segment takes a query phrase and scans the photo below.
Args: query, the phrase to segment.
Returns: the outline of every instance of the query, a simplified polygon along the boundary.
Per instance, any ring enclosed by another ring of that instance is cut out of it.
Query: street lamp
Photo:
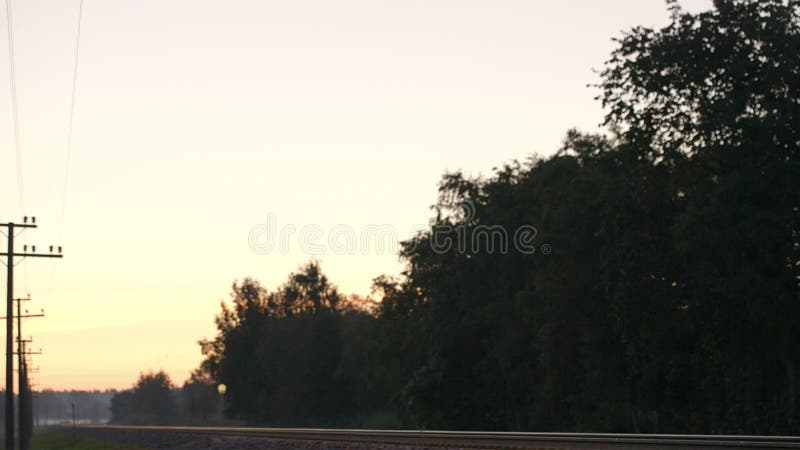
[[[221,383],[217,386],[217,390],[219,395],[219,417],[221,421],[223,418],[223,413],[224,397],[227,391],[227,387],[225,384]]]

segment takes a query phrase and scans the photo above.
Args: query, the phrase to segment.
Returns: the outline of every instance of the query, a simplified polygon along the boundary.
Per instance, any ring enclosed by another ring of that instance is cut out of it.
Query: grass
[[[32,450],[143,450],[143,447],[134,446],[117,442],[82,436],[73,436],[71,431],[67,430],[48,428],[35,429],[30,446]]]

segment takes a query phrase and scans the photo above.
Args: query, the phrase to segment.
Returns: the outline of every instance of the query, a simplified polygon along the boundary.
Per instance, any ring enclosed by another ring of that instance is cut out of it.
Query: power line
[[[69,112],[68,129],[62,193],[62,199],[59,224],[58,239],[60,243],[63,238],[63,234],[69,177],[74,116],[77,83],[80,43],[82,20],[83,0],[79,2],[75,49],[73,69],[73,79]],[[48,291],[51,291],[54,283],[56,267],[52,266],[50,272],[50,279]]]
[[[11,0],[6,0],[7,29],[8,37],[9,65],[11,89],[12,111],[15,147],[16,155],[17,177],[20,209],[20,214],[24,214],[23,189],[23,181],[22,160],[20,139],[18,113],[18,107],[16,81],[15,67],[13,30]]]
[[[13,0],[6,0],[7,29],[8,39],[9,65],[12,107],[13,127],[16,161],[17,180],[19,200],[20,215],[24,215],[25,210],[24,205],[24,185],[23,168],[21,144],[21,138],[19,126],[18,99],[16,83],[15,56],[13,30],[13,16],[11,2]],[[28,284],[28,275],[27,270],[23,269],[23,281],[26,288]]]
[[[62,197],[61,213],[59,229],[59,240],[61,240],[63,233],[63,228],[67,195],[68,182],[73,126],[75,104],[79,55],[82,18],[83,0],[80,0],[79,4],[75,51],[73,71],[73,78],[70,107],[69,118],[65,167]]]

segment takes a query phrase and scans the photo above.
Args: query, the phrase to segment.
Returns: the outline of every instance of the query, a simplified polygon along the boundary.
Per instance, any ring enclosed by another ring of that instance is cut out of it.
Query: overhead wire
[[[17,181],[19,198],[20,214],[24,215],[24,190],[21,147],[19,130],[18,107],[15,65],[14,49],[13,26],[11,0],[6,0],[7,32],[8,37],[9,69],[11,93],[13,128],[14,141],[16,157]]]
[[[25,215],[24,198],[24,187],[23,166],[19,120],[17,87],[16,82],[15,57],[14,45],[13,18],[11,0],[6,0],[7,37],[9,60],[9,73],[12,109],[13,132],[16,163],[17,183],[19,202],[20,216]],[[28,282],[28,272],[23,268],[23,287],[27,290]]]
[[[69,114],[66,154],[62,194],[62,200],[59,227],[59,243],[63,235],[63,231],[68,187],[73,128],[78,69],[82,20],[83,0],[80,0],[79,3],[75,50],[74,58],[72,87]]]
[[[70,98],[69,114],[67,131],[66,154],[65,158],[61,205],[58,236],[58,242],[62,243],[63,236],[69,179],[74,117],[76,98],[81,37],[83,0],[79,0],[77,25],[74,58],[72,74],[72,86]],[[52,265],[50,273],[50,280],[48,288],[48,294],[51,293],[55,278],[56,265]]]

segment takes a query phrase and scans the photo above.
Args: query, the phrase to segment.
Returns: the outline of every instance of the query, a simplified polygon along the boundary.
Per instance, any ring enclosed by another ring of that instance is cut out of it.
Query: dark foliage
[[[217,318],[219,336],[202,344],[206,359],[201,369],[213,380],[227,384],[227,413],[253,422],[280,425],[393,425],[467,429],[798,434],[799,329],[794,322],[800,311],[800,11],[799,1],[718,0],[711,11],[689,15],[669,1],[673,21],[661,30],[637,27],[625,34],[602,72],[600,99],[608,109],[608,137],[569,131],[560,152],[550,158],[507,164],[488,178],[469,178],[459,173],[444,175],[431,227],[402,245],[407,268],[400,278],[378,277],[373,285],[378,308],[353,308],[327,280],[313,262],[271,293],[249,278],[233,286],[233,301]],[[537,230],[524,249],[514,240],[517,229]]]
[[[111,407],[112,421],[116,423],[137,424],[135,425],[150,424],[163,425],[169,423],[177,415],[177,405],[172,391],[173,387],[168,375],[164,371],[141,373],[139,378],[131,390],[119,392],[111,400]]]

